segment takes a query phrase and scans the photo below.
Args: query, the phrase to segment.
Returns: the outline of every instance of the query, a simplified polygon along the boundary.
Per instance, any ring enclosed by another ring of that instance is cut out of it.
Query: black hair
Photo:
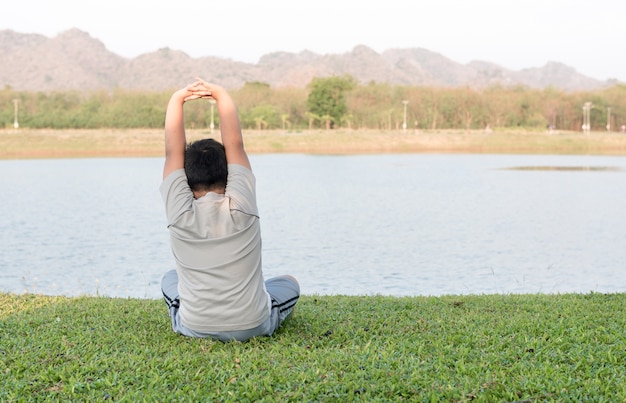
[[[208,191],[216,189],[225,188],[228,174],[228,169],[224,145],[213,139],[202,139],[186,145],[185,152],[184,167],[188,183],[192,191]]]

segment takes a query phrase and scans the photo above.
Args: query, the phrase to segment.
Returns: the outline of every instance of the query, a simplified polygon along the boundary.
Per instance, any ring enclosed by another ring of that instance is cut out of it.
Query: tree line
[[[583,123],[583,107],[587,101],[591,103],[590,116],[591,130],[606,130],[609,123],[611,131],[618,131],[626,122],[626,85],[619,84],[600,90],[577,92],[567,92],[554,88],[536,89],[520,86],[511,87],[497,86],[480,89],[465,87],[446,88],[436,87],[415,87],[373,82],[361,85],[351,76],[314,78],[306,88],[272,88],[263,82],[251,82],[231,92],[238,106],[243,129],[270,130],[279,129],[293,131],[318,128],[331,130],[337,128],[399,130],[404,128],[424,130],[506,128],[531,130],[549,127],[559,130],[580,130]],[[14,127],[16,117],[20,128],[79,129],[122,128],[159,128],[163,126],[165,110],[171,91],[151,92],[126,90],[122,89],[93,91],[20,92],[7,87],[0,91],[0,127]],[[211,120],[216,126],[220,123],[217,111],[207,102],[192,102],[185,106],[186,126],[200,129],[209,127]]]

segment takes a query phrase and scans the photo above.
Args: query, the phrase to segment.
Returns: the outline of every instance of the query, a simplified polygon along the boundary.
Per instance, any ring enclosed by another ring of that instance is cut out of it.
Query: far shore
[[[275,153],[338,154],[421,153],[495,153],[528,154],[626,155],[626,133],[591,132],[587,134],[580,132],[560,132],[497,130],[491,132],[456,130],[429,131],[399,130],[394,131],[337,129],[333,130],[310,130],[296,131],[274,130],[268,131],[244,130],[246,149],[250,154]],[[41,130],[19,129],[2,129],[0,133],[0,159],[71,158],[100,157],[154,157],[163,155],[163,129]],[[219,130],[187,130],[188,141],[206,137],[219,138]]]

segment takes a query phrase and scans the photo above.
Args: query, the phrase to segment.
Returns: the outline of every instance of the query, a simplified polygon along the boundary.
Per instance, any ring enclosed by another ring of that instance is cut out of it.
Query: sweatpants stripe
[[[273,304],[272,305],[272,309],[277,308],[279,308],[280,313],[281,312],[291,308],[294,306],[299,298],[299,295],[281,303],[276,303],[276,301],[272,300]]]
[[[172,308],[173,307],[178,309],[180,304],[179,299],[171,299],[168,295],[167,296],[163,290],[162,291],[163,295],[168,308]]]
[[[299,299],[299,296],[297,296],[280,303],[276,302],[278,301],[272,300],[273,304],[272,303],[272,308],[279,308],[290,303]]]
[[[294,303],[288,306],[285,306],[279,309],[279,313],[280,311],[281,313],[288,310],[293,308],[293,306],[294,308],[296,304],[295,300]]]

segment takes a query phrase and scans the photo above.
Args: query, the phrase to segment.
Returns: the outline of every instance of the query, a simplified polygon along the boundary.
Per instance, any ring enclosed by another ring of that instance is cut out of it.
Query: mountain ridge
[[[615,80],[602,81],[582,75],[573,68],[558,62],[548,62],[545,66],[522,69],[517,71],[508,69],[486,61],[472,61],[466,64],[456,62],[439,53],[421,48],[389,49],[379,53],[365,45],[356,45],[351,51],[340,54],[319,54],[306,50],[296,53],[280,51],[265,54],[254,64],[210,56],[193,58],[181,50],[163,48],[131,58],[126,58],[109,51],[103,43],[86,32],[72,28],[51,38],[38,34],[19,33],[11,30],[0,30],[0,51],[4,58],[0,66],[0,87],[23,91],[90,90],[110,90],[115,88],[158,91],[178,88],[197,75],[216,81],[231,89],[241,88],[246,82],[264,82],[273,87],[305,87],[313,78],[340,75],[350,75],[363,84],[374,82],[413,86],[454,87],[464,86],[482,88],[494,85],[511,86],[519,85],[534,88],[552,87],[568,91],[579,91],[600,89],[615,84]]]

